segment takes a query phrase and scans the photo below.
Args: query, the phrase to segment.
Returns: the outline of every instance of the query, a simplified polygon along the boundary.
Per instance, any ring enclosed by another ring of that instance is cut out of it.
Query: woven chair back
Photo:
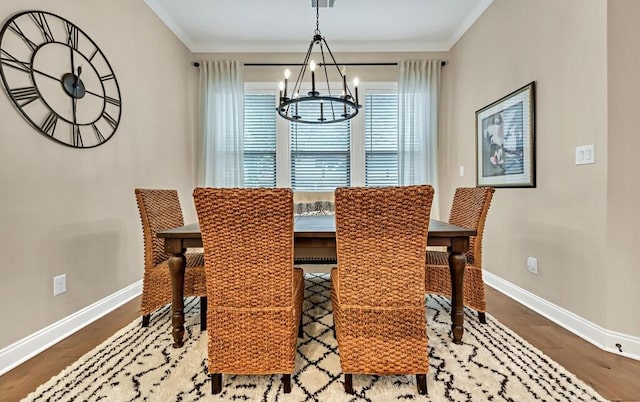
[[[193,195],[203,242],[209,304],[213,306],[235,308],[285,307],[293,304],[293,249],[294,245],[293,228],[293,192],[289,189],[275,189],[195,188]]]
[[[486,218],[495,189],[492,187],[480,187],[478,188],[457,188],[454,197],[450,214],[449,223],[476,230],[478,235],[470,237],[470,246],[467,252],[467,263],[482,268],[482,239]]]
[[[164,252],[164,240],[157,237],[158,232],[184,225],[183,215],[177,191],[175,190],[151,189],[135,189],[136,199],[142,222],[144,236],[145,254],[145,263],[146,267],[153,267],[168,259],[171,256]]]
[[[429,219],[434,191],[430,185],[377,188],[338,188],[335,193],[337,252],[339,281],[338,297],[343,306],[354,305],[376,307],[388,307],[419,306],[423,304],[425,271],[425,251],[427,242]]]

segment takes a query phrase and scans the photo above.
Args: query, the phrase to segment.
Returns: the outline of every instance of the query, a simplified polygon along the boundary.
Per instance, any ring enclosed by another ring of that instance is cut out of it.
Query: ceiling
[[[316,13],[309,0],[145,0],[146,3],[192,52],[299,52],[308,47],[316,27]],[[414,51],[448,51],[494,0],[336,0],[334,8],[320,8],[319,28],[333,52]]]

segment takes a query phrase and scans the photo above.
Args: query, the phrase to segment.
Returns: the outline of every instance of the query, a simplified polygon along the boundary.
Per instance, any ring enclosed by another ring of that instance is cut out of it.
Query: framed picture
[[[535,187],[535,80],[476,112],[476,136],[477,186],[506,187]]]

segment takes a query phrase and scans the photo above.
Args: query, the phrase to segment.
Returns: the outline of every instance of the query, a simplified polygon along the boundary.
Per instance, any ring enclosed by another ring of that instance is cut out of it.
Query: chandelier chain
[[[316,3],[316,28],[315,33],[316,35],[320,35],[319,24],[319,0],[317,0]]]

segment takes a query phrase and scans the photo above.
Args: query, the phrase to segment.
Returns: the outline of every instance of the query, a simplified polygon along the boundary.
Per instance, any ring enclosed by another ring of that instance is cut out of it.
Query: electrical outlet
[[[533,257],[528,257],[527,262],[527,269],[530,273],[537,274],[538,272],[538,263],[537,258]]]
[[[61,274],[63,275],[55,276],[53,279],[53,295],[56,296],[66,292],[66,274]]]

